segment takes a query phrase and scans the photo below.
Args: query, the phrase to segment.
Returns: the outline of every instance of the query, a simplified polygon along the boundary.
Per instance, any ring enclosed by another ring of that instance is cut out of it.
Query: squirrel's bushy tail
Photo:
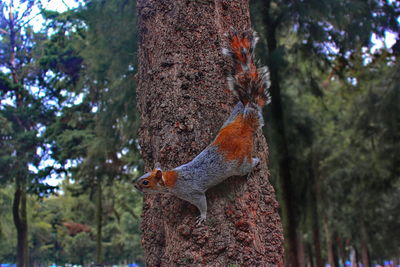
[[[270,84],[269,77],[269,72],[267,67],[257,68],[254,62],[254,49],[258,40],[257,33],[250,31],[239,34],[235,33],[231,34],[229,39],[230,41],[228,49],[223,49],[223,53],[233,58],[234,64],[231,74],[228,78],[228,84],[230,89],[240,100],[244,104],[253,103],[257,105],[261,108],[270,102],[270,98],[267,90]]]

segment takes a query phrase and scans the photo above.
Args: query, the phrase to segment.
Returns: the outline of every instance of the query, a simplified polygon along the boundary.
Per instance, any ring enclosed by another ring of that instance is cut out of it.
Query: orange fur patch
[[[176,171],[166,171],[163,173],[163,177],[165,185],[165,186],[170,187],[174,186],[178,177],[178,175]]]
[[[214,145],[218,146],[218,150],[223,154],[226,160],[237,160],[241,163],[246,157],[248,161],[251,161],[251,158],[253,146],[253,141],[254,133],[257,128],[259,124],[258,120],[255,114],[251,114],[245,118],[241,115],[237,116],[235,120],[231,123],[223,128],[219,133],[213,143]]]

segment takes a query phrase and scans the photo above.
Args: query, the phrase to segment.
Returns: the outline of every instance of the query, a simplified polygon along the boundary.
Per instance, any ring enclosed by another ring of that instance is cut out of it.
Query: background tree
[[[43,142],[42,135],[43,128],[51,122],[57,106],[58,92],[44,87],[40,81],[44,79],[46,71],[39,68],[38,61],[41,51],[43,40],[46,39],[46,34],[41,32],[35,33],[30,24],[30,18],[35,1],[0,2],[0,19],[1,41],[0,52],[1,72],[1,89],[0,100],[2,104],[0,110],[1,124],[5,127],[0,138],[1,162],[1,177],[3,181],[12,180],[15,184],[15,191],[13,201],[13,218],[17,233],[16,261],[18,266],[28,266],[28,235],[27,198],[28,190],[36,191],[50,189],[40,185],[40,179],[45,177],[46,173],[37,171],[42,160],[46,155],[46,149]]]
[[[248,2],[242,1],[217,1],[213,2],[199,1],[138,1],[139,31],[139,64],[137,97],[142,121],[140,133],[142,154],[147,171],[152,169],[157,161],[165,168],[172,168],[189,161],[208,145],[221,126],[234,104],[235,99],[226,92],[226,74],[231,62],[221,54],[221,48],[227,45],[227,34],[234,27],[238,32],[250,29]],[[153,266],[177,264],[182,265],[200,264],[207,265],[221,265],[238,264],[255,266],[268,264],[275,265],[282,265],[282,232],[273,189],[268,181],[267,158],[267,146],[260,130],[257,134],[256,154],[261,160],[261,166],[248,177],[235,177],[210,190],[207,194],[209,208],[207,222],[199,227],[195,223],[197,209],[188,203],[174,197],[162,195],[151,196],[146,194],[143,212],[143,245],[148,265]]]
[[[49,139],[54,141],[53,151],[59,162],[64,166],[71,160],[77,164],[71,165],[70,171],[74,173],[74,178],[83,185],[83,189],[92,190],[93,200],[96,204],[96,262],[100,265],[103,261],[103,245],[102,228],[105,220],[103,207],[104,199],[104,186],[111,186],[114,180],[131,179],[131,168],[139,165],[137,153],[135,125],[137,125],[136,119],[133,77],[135,66],[136,35],[134,30],[135,20],[135,1],[111,1],[105,2],[87,1],[85,6],[76,11],[68,12],[64,14],[47,13],[48,18],[58,22],[51,25],[58,32],[52,47],[57,53],[49,56],[68,55],[70,60],[57,66],[54,72],[63,74],[65,67],[72,68],[71,64],[80,64],[82,68],[75,68],[76,74],[70,78],[79,77],[70,84],[68,90],[75,92],[83,99],[71,107],[65,105],[56,123],[47,130]],[[76,62],[70,62],[75,54]],[[71,50],[71,55],[62,52]],[[74,31],[69,23],[73,23]],[[113,29],[110,33],[110,25]]]
[[[371,46],[371,33],[382,37],[386,31],[398,31],[398,6],[394,3],[378,1],[367,2],[359,1],[323,1],[315,2],[271,1],[253,1],[255,27],[261,34],[262,39],[265,43],[263,54],[271,73],[271,91],[272,101],[270,115],[271,122],[267,132],[271,145],[273,176],[280,177],[277,183],[286,239],[287,265],[299,266],[298,244],[302,242],[298,237],[308,210],[313,214],[310,218],[313,226],[315,254],[319,256],[319,226],[318,217],[328,216],[330,221],[331,214],[318,215],[317,203],[320,188],[319,173],[319,152],[315,140],[318,133],[313,131],[313,124],[320,122],[314,119],[317,115],[310,113],[310,109],[297,100],[306,95],[314,95],[324,104],[324,91],[333,77],[341,79],[350,77],[342,74],[343,69],[349,66],[349,57],[362,47],[366,49]],[[321,257],[316,255],[318,267],[322,265]],[[310,197],[306,198],[305,191],[311,192]],[[342,99],[336,95],[336,101]]]

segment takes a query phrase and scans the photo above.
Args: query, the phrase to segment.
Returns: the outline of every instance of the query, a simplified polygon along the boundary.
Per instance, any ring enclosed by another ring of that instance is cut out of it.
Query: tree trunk
[[[350,253],[351,267],[357,267],[358,265],[358,254],[357,250],[355,246],[352,246],[351,249]]]
[[[323,261],[321,255],[321,247],[319,229],[319,227],[318,218],[316,214],[315,217],[312,218],[313,222],[312,221],[313,227],[312,231],[313,235],[313,240],[315,257],[315,261],[316,267],[323,267]],[[316,207],[313,207],[314,211],[315,213],[316,211]],[[314,206],[316,206],[317,205],[311,204]]]
[[[324,267],[321,255],[320,231],[319,219],[318,204],[320,199],[320,189],[318,177],[314,171],[314,164],[313,155],[311,151],[310,168],[309,167],[310,174],[311,196],[310,195],[311,222],[311,226],[315,255],[315,261],[316,267]]]
[[[364,267],[370,267],[369,253],[368,246],[368,236],[365,224],[366,223],[362,222],[361,229],[361,242],[360,247],[361,259],[363,266]]]
[[[102,246],[102,210],[103,212],[102,203],[102,185],[100,179],[97,179],[96,190],[96,265],[98,266],[102,266],[103,261]]]
[[[335,257],[333,243],[332,236],[328,223],[326,216],[324,219],[324,226],[326,241],[326,246],[328,257],[328,262],[330,265],[330,267],[336,267],[335,261]]]
[[[296,233],[297,225],[293,196],[291,171],[292,160],[289,153],[288,144],[284,120],[284,115],[280,84],[279,67],[279,63],[275,61],[278,46],[277,41],[277,27],[280,21],[274,21],[270,16],[270,9],[271,1],[262,1],[264,6],[264,23],[266,26],[266,35],[269,59],[268,64],[270,72],[271,86],[270,90],[272,99],[271,106],[272,113],[271,116],[275,133],[273,139],[279,152],[278,166],[279,170],[280,198],[282,209],[282,215],[287,249],[286,254],[287,260],[286,265],[295,267],[299,266],[298,258],[297,237]]]
[[[28,226],[26,210],[26,202],[27,198],[26,185],[26,180],[22,177],[16,177],[16,186],[13,203],[13,218],[17,233],[17,267],[24,267],[29,265],[28,242]],[[15,92],[16,98],[16,105],[20,108],[24,105],[19,86],[20,86],[16,68],[16,36],[15,21],[13,15],[13,6],[11,2],[9,9],[9,22],[10,46],[10,54],[9,63],[14,85],[16,86]],[[24,126],[17,117],[21,129],[25,130]],[[17,153],[21,154],[18,150]]]
[[[16,259],[17,267],[25,267],[29,266],[28,241],[28,230],[27,219],[26,204],[27,198],[26,187],[26,183],[23,178],[17,177],[16,180],[16,189],[14,194],[13,207],[13,217],[15,226],[17,230],[17,251],[16,255],[17,255]]]
[[[339,257],[342,264],[345,265],[346,261],[346,251],[344,242],[342,238],[338,238],[338,247]]]
[[[155,162],[160,162],[163,168],[172,168],[190,161],[211,142],[227,117],[237,100],[227,92],[226,76],[233,63],[221,54],[221,48],[227,47],[227,34],[233,28],[239,32],[250,29],[248,1],[236,0],[197,1],[189,0],[139,0],[137,5],[139,17],[139,65],[137,94],[138,106],[142,122],[140,133],[142,154],[146,170],[152,169]],[[227,266],[232,263],[242,266],[254,266],[283,265],[282,231],[274,191],[268,180],[267,157],[267,146],[261,131],[258,130],[254,154],[261,159],[261,163],[249,177],[232,177],[207,192],[208,206],[208,217],[206,222],[199,226],[194,223],[199,211],[190,204],[173,196],[161,195],[145,195],[141,228],[143,232],[142,242],[145,252],[145,259],[148,266]]]
[[[299,267],[306,267],[306,260],[305,249],[304,240],[300,231],[298,231],[298,238],[297,236],[298,244],[298,257]]]
[[[314,259],[313,248],[312,243],[309,243],[307,247],[307,266],[310,267],[314,267]]]

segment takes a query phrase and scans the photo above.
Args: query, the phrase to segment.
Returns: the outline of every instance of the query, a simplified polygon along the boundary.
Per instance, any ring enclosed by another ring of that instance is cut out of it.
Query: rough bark
[[[221,54],[221,48],[226,46],[227,40],[226,34],[234,28],[238,31],[248,30],[250,26],[248,1],[239,0],[222,1],[194,0],[139,0],[138,4],[139,26],[139,65],[137,94],[142,123],[140,133],[142,154],[146,171],[152,169],[155,162],[160,162],[163,168],[168,169],[185,163],[193,158],[212,141],[237,100],[227,92],[226,77],[232,63]],[[173,196],[161,195],[145,195],[142,227],[143,235],[142,242],[145,252],[147,266],[227,266],[232,263],[242,266],[263,266],[282,265],[283,259],[282,232],[274,190],[268,180],[267,157],[267,145],[262,133],[258,130],[254,154],[261,159],[261,163],[249,177],[232,177],[207,192],[208,206],[208,219],[202,226],[196,226],[195,221],[198,211],[194,206]]]

